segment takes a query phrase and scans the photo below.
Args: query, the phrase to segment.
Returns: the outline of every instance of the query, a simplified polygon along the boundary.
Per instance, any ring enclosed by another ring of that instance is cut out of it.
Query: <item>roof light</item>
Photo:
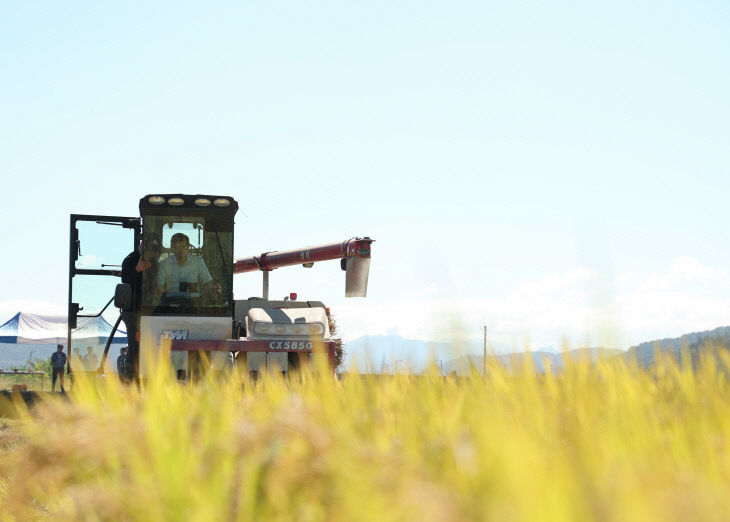
[[[181,206],[185,203],[183,198],[177,197],[173,197],[168,200],[168,203],[172,206]]]
[[[225,198],[218,198],[213,201],[213,204],[217,207],[228,207],[230,204],[230,200],[229,200]]]
[[[161,205],[165,203],[165,198],[161,196],[152,196],[148,198],[148,202],[153,205]]]
[[[211,201],[209,199],[205,198],[196,198],[194,202],[197,206],[206,207],[210,206],[211,205]]]

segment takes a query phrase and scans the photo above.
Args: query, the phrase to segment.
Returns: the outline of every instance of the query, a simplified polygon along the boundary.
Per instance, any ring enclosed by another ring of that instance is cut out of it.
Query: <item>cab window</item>
[[[230,313],[232,298],[232,223],[226,228],[224,221],[213,216],[149,216],[145,219],[143,239],[145,258],[152,263],[152,267],[143,273],[142,314],[221,315]]]

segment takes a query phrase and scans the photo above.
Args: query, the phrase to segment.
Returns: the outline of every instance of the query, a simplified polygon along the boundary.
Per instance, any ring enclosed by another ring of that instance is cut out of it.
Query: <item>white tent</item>
[[[67,344],[67,331],[68,325],[66,316],[58,316],[34,314],[19,312],[0,327],[0,343],[19,344]],[[105,343],[111,333],[112,327],[102,316],[91,318],[80,317],[77,321],[77,327],[72,335],[81,343],[89,342],[100,343]],[[126,333],[118,328],[113,339],[113,344],[123,344],[127,342]]]
[[[67,316],[35,314],[20,312],[0,326],[0,369],[24,365],[28,359],[46,359],[55,351],[58,344],[67,345]],[[102,317],[95,318],[78,318],[77,327],[74,331],[74,346],[81,348],[80,355],[86,354],[88,346],[100,358],[113,326]],[[105,367],[107,372],[115,371],[117,358],[121,347],[127,343],[126,332],[118,329],[115,333]]]

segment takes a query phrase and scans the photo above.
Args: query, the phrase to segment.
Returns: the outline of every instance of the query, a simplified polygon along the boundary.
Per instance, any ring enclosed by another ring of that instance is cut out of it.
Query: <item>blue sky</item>
[[[344,279],[336,263],[272,273],[272,294],[297,293],[330,304],[348,337],[391,332],[413,338],[478,337],[485,323],[498,341],[539,346],[568,340],[619,345],[730,323],[730,249],[727,238],[730,143],[730,9],[725,2],[612,2],[608,3],[566,2],[344,2],[154,3],[3,4],[0,8],[0,165],[4,187],[5,249],[0,310],[9,318],[13,308],[65,309],[68,213],[136,214],[139,197],[153,192],[226,193],[239,200],[235,251],[242,256],[368,235],[376,239],[368,300],[344,300]],[[238,298],[261,293],[258,275],[240,275],[234,285]]]

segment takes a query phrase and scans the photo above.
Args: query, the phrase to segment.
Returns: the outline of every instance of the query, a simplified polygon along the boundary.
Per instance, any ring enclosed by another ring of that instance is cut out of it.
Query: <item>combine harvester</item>
[[[84,352],[86,344],[80,317],[100,317],[112,304],[121,310],[130,310],[123,320],[134,327],[138,350],[130,338],[129,378],[144,378],[152,373],[154,360],[169,347],[172,367],[178,380],[193,380],[206,371],[222,371],[233,368],[254,378],[263,370],[289,372],[304,364],[328,362],[333,369],[336,344],[330,337],[328,310],[320,301],[297,301],[295,293],[283,300],[269,300],[269,273],[276,268],[295,265],[310,267],[316,262],[339,259],[346,274],[346,297],[366,297],[372,239],[368,237],[280,252],[272,252],[233,261],[234,218],[239,206],[233,198],[224,196],[169,194],[154,194],[143,197],[139,202],[140,217],[129,217],[71,214],[70,219],[69,293],[68,308],[68,353]],[[141,289],[136,293],[130,284],[119,283],[121,260],[141,242],[146,248],[142,259],[151,262],[151,267],[143,271]],[[233,274],[260,271],[263,275],[263,295],[242,300],[233,300]],[[122,319],[121,314],[106,344],[98,373],[102,373],[112,338]],[[70,357],[69,372],[77,371]]]

